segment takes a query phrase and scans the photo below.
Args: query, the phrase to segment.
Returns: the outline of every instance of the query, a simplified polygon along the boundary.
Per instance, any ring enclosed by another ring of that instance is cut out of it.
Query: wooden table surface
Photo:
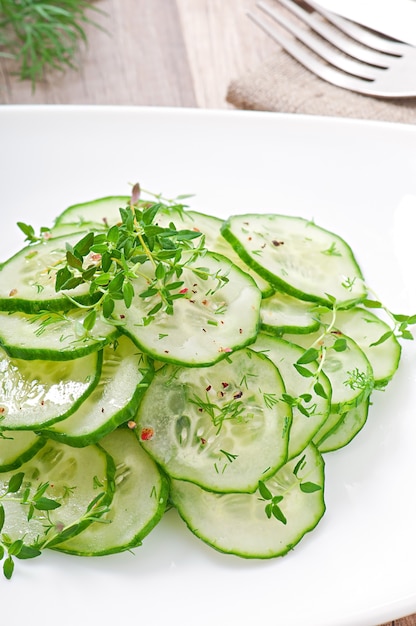
[[[225,97],[229,82],[251,68],[255,68],[275,50],[275,44],[255,27],[246,16],[246,11],[254,6],[253,0],[98,0],[95,5],[105,12],[104,16],[94,17],[108,32],[102,31],[92,26],[87,26],[88,46],[80,51],[78,70],[50,76],[32,92],[30,84],[20,81],[11,75],[13,68],[9,61],[0,58],[0,104],[84,104],[135,105],[215,108],[228,108]],[[416,614],[389,622],[388,626],[416,626]]]

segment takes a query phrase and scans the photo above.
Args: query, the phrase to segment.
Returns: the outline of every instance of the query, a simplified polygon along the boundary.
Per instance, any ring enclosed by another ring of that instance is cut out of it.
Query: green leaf
[[[271,500],[273,496],[269,489],[268,488],[263,481],[259,481],[258,485],[258,489],[261,496],[266,500]]]
[[[56,509],[60,507],[61,505],[60,503],[56,501],[46,497],[41,497],[34,503],[34,507],[38,510],[47,511]]]
[[[40,555],[41,555],[41,551],[37,548],[30,546],[23,545],[20,551],[16,554],[16,558],[23,560],[34,558]]]
[[[79,257],[75,256],[72,252],[68,250],[66,253],[66,261],[68,266],[81,271],[82,269],[82,261]]]
[[[8,554],[12,556],[16,556],[21,551],[23,544],[23,540],[20,539],[13,542],[12,543],[8,548]]]
[[[26,240],[32,241],[36,241],[35,232],[33,227],[24,223],[19,221],[18,223],[17,221],[17,225],[26,237]]]
[[[369,347],[373,347],[379,345],[383,343],[393,335],[393,330],[385,332],[376,342],[371,343]]]
[[[369,308],[382,308],[382,304],[378,301],[370,299],[365,299],[362,304],[366,307]]]
[[[130,282],[126,281],[125,280],[123,287],[123,297],[125,305],[129,309],[131,305],[134,297],[134,290],[133,286]]]
[[[300,470],[303,466],[305,461],[305,455],[303,455],[300,459],[295,466],[295,468],[293,469],[293,473],[297,478],[297,475]]]
[[[113,312],[115,304],[114,300],[108,295],[103,299],[102,306],[103,316],[106,318],[110,318]]]
[[[10,580],[13,574],[14,568],[14,562],[11,556],[10,556],[4,560],[3,565],[3,572],[6,579]]]
[[[332,347],[336,352],[341,352],[346,350],[347,348],[347,342],[345,338],[337,338]]]
[[[62,290],[67,282],[69,280],[72,278],[72,274],[66,265],[65,267],[64,267],[60,269],[59,269],[56,275],[55,282],[55,291],[58,292]]]
[[[108,231],[107,234],[107,241],[112,244],[116,245],[119,237],[119,229],[117,225],[113,225]]]
[[[324,388],[320,382],[316,382],[313,388],[316,394],[321,397],[325,399],[329,398]]]
[[[302,492],[307,493],[312,493],[318,491],[322,489],[321,486],[316,484],[312,482],[306,482],[304,483],[300,483],[300,488]]]
[[[83,257],[87,255],[90,251],[91,247],[94,242],[94,232],[90,232],[80,239],[74,247],[74,254]]]
[[[83,321],[83,327],[84,327],[86,331],[91,331],[94,327],[96,320],[97,315],[95,310],[91,309],[85,317]]]
[[[295,368],[301,376],[306,378],[315,376],[314,372],[311,371],[301,365],[300,365],[297,363],[295,363],[294,366]]]
[[[317,360],[319,357],[319,351],[314,348],[309,348],[309,349],[305,351],[303,355],[297,360],[297,364],[307,364]]]
[[[287,524],[287,520],[285,516],[280,508],[277,504],[273,504],[272,507],[272,513],[275,518],[279,521],[285,525]]]
[[[6,493],[16,493],[20,488],[22,484],[24,478],[24,474],[23,472],[19,472],[11,477],[9,481],[8,488]]]
[[[0,533],[2,530],[4,525],[5,519],[5,512],[4,507],[2,503],[0,503]],[[0,559],[1,561],[1,557]]]

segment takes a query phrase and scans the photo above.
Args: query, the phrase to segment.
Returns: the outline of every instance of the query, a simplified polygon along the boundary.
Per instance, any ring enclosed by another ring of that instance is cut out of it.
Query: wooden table
[[[98,0],[95,4],[107,14],[93,17],[109,32],[104,32],[92,26],[87,27],[88,47],[80,52],[79,70],[50,76],[32,92],[31,84],[20,82],[9,74],[13,68],[10,62],[0,58],[0,104],[94,104],[168,106],[214,108],[228,108],[225,97],[229,82],[249,69],[257,66],[275,50],[275,44],[254,27],[244,13],[255,4],[250,0],[121,0]],[[387,626],[416,626],[416,614],[392,622]]]

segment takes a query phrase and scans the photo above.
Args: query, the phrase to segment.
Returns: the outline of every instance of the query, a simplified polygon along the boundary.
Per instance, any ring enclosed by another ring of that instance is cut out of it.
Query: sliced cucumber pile
[[[169,502],[194,534],[219,551],[247,558],[265,559],[284,555],[318,524],[325,511],[324,454],[350,444],[371,417],[372,392],[385,388],[398,368],[401,352],[397,336],[406,336],[401,315],[400,333],[379,302],[371,311],[363,274],[349,246],[342,238],[303,218],[255,213],[220,219],[161,199],[133,200],[133,196],[111,196],[69,207],[37,238],[30,227],[22,226],[30,243],[0,265],[0,557],[5,575],[10,579],[16,558],[30,558],[49,548],[76,555],[101,556],[136,548],[162,518]]]

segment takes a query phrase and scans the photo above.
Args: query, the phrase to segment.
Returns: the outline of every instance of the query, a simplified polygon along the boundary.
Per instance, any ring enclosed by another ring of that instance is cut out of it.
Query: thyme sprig
[[[112,317],[116,302],[121,300],[127,309],[131,307],[134,297],[151,300],[155,304],[144,314],[142,322],[145,326],[150,323],[159,311],[172,315],[175,300],[187,297],[187,290],[184,286],[183,271],[192,267],[191,271],[200,280],[215,278],[218,289],[228,280],[226,276],[218,275],[211,277],[208,268],[196,266],[194,261],[205,253],[204,238],[200,231],[187,229],[178,230],[172,221],[167,227],[161,226],[156,222],[160,211],[179,212],[184,208],[177,200],[168,205],[160,201],[140,200],[141,188],[137,183],[133,188],[128,206],[120,208],[120,222],[101,232],[88,231],[74,246],[67,243],[65,257],[56,269],[55,290],[66,294],[74,306],[82,306],[67,293],[81,285],[88,285],[91,305],[81,305],[88,311],[82,323],[86,331],[92,330],[99,314],[115,325],[123,322]],[[42,232],[38,238],[32,227],[19,222],[18,225],[31,243],[42,239]],[[140,278],[140,287],[134,282]],[[195,239],[199,239],[198,245],[194,245]]]
[[[378,309],[383,311],[391,321],[392,327],[390,331],[387,331],[375,342],[369,347],[379,345],[385,342],[389,337],[394,336],[398,339],[407,340],[414,340],[413,332],[408,328],[416,324],[416,314],[412,315],[398,314],[393,313],[390,309],[375,297],[366,299],[363,303],[363,305],[370,309]]]
[[[99,493],[88,505],[85,512],[76,520],[67,526],[56,524],[50,517],[50,512],[62,506],[60,500],[47,497],[47,491],[50,486],[49,482],[41,483],[33,493],[29,487],[25,487],[24,480],[25,476],[22,471],[12,475],[5,490],[0,497],[0,561],[3,561],[3,574],[8,580],[13,576],[15,565],[15,559],[24,560],[40,556],[44,548],[51,548],[74,535],[88,523],[96,521],[103,521],[102,517],[110,508],[102,503],[105,493]],[[3,502],[14,500],[27,509],[26,517],[28,522],[39,514],[42,514],[43,520],[44,534],[32,543],[25,543],[25,537],[13,540],[7,533],[3,532],[6,522],[6,509]],[[69,487],[68,492],[73,491]]]
[[[77,56],[82,45],[87,44],[86,26],[91,25],[101,28],[90,16],[91,11],[100,14],[105,14],[89,0],[0,0],[0,56],[14,60],[18,67],[18,75],[21,80],[30,80],[33,91],[38,82],[44,78],[46,73],[51,70],[63,71],[69,68],[77,68]]]

